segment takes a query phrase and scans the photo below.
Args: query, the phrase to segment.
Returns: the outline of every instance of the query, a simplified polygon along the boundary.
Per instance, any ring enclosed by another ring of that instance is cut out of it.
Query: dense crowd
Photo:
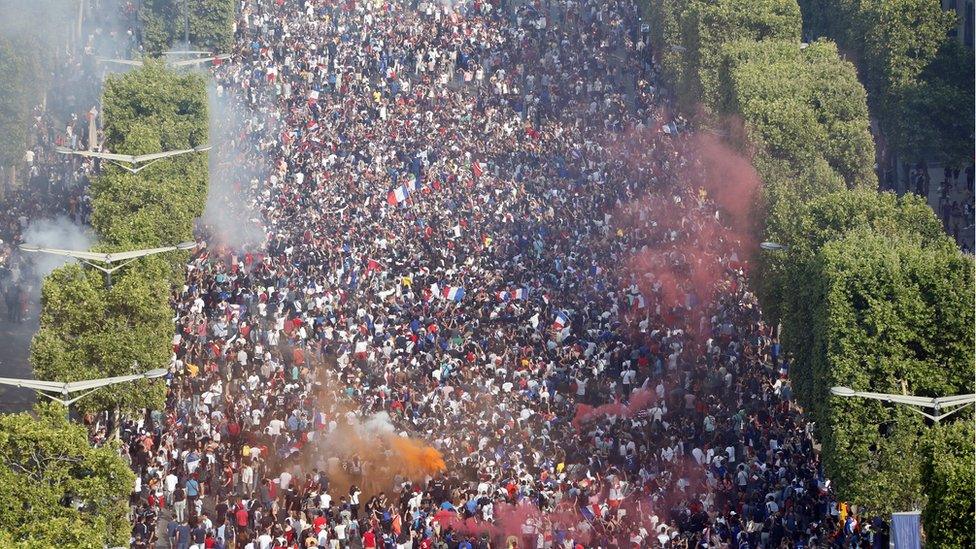
[[[233,182],[221,206],[242,228],[202,227],[202,249],[187,266],[186,284],[171,295],[176,324],[165,408],[125,422],[121,434],[137,479],[132,495],[134,547],[356,548],[752,547],[885,546],[885,525],[836,502],[820,468],[809,425],[791,400],[788,362],[746,285],[746,241],[719,190],[734,174],[706,168],[721,148],[707,145],[670,118],[636,4],[621,0],[483,1],[242,1],[233,60],[214,69],[216,96],[236,114],[219,119],[216,174]],[[243,227],[252,217],[261,223],[259,239]]]

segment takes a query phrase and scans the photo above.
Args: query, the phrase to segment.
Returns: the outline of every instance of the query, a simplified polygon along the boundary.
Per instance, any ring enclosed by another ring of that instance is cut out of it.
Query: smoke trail
[[[218,243],[237,249],[260,246],[264,241],[265,235],[258,213],[248,195],[248,190],[257,185],[258,179],[266,175],[254,171],[253,166],[267,166],[268,162],[255,161],[252,156],[265,154],[249,143],[245,127],[249,115],[233,103],[233,94],[226,93],[212,83],[208,88],[208,96],[210,119],[210,142],[215,147],[210,156],[210,179],[207,201],[201,221],[202,226]]]
[[[23,241],[28,244],[48,248],[52,248],[87,251],[94,242],[94,236],[90,229],[76,224],[65,216],[59,216],[52,219],[45,219],[32,221],[22,235]],[[68,257],[42,253],[37,253],[29,256],[29,262],[33,267],[32,271],[38,282],[57,268],[75,260]]]

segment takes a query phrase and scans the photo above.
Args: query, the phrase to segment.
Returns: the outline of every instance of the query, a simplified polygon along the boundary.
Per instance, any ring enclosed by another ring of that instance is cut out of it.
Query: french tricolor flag
[[[448,286],[443,289],[443,297],[447,299],[452,300],[456,302],[460,302],[463,298],[465,294],[465,291],[463,287],[458,287]]]
[[[597,503],[593,503],[585,506],[580,507],[580,512],[587,521],[591,522],[598,518],[602,518],[603,514],[603,510],[601,505]]]
[[[496,296],[499,301],[507,301],[510,297],[510,295],[508,291],[500,291],[496,293]]]
[[[528,298],[528,288],[519,288],[514,291],[513,295],[514,299],[521,299],[523,300]]]
[[[388,197],[388,203],[394,206],[403,202],[408,198],[409,194],[409,190],[404,186],[402,185],[389,192]]]
[[[407,183],[407,187],[410,192],[415,192],[418,187],[418,181],[415,175],[411,174],[408,179]]]
[[[311,120],[306,124],[306,128],[309,132],[313,132],[319,128],[319,126],[315,120]]]
[[[569,324],[569,318],[567,314],[563,311],[559,311],[555,313],[555,318],[553,324],[553,329],[560,330]]]

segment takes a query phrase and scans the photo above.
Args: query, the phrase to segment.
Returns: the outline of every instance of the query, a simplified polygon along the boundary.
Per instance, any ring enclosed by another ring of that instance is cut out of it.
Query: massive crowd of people
[[[706,168],[719,147],[708,147],[670,118],[636,4],[622,0],[370,1],[242,1],[233,59],[215,68],[216,95],[234,114],[212,122],[221,127],[215,174],[233,185],[209,211],[238,221],[201,228],[202,248],[187,265],[186,284],[171,295],[176,317],[165,409],[125,421],[121,438],[138,479],[132,495],[134,547],[342,548],[787,547],[884,546],[885,526],[836,501],[821,471],[809,426],[790,398],[789,365],[746,284],[745,241],[718,190],[737,174]],[[259,219],[258,239],[242,226]]]

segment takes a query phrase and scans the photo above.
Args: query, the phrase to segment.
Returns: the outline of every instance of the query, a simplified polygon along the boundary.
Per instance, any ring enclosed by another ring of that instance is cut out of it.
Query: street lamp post
[[[789,246],[775,242],[766,241],[759,244],[761,249],[767,251],[787,251],[789,248]]]
[[[196,152],[205,152],[211,149],[211,145],[200,145],[189,149],[183,149],[140,155],[131,155],[89,151],[85,150],[75,150],[65,147],[55,147],[57,153],[103,159],[109,161],[130,172],[136,174],[147,167],[163,159]]]
[[[65,383],[59,382],[12,378],[0,378],[0,385],[5,385],[32,389],[44,396],[65,406],[66,414],[70,414],[70,406],[80,399],[90,394],[99,388],[111,385],[144,379],[154,379],[164,377],[169,371],[164,368],[156,368],[140,374],[136,374]],[[61,396],[55,396],[49,393],[54,393]],[[74,397],[73,393],[81,393]]]
[[[106,287],[111,287],[111,274],[141,257],[178,250],[189,250],[196,247],[196,242],[184,242],[173,246],[114,253],[100,253],[96,252],[48,248],[27,244],[21,244],[20,249],[27,252],[34,252],[65,256],[77,259],[92,267],[101,271],[106,275]]]
[[[911,409],[925,417],[930,419],[937,423],[952,414],[976,402],[976,394],[969,394],[934,398],[904,395],[857,391],[848,387],[836,386],[829,389],[832,395],[845,398],[854,397],[864,398],[912,406]],[[932,414],[926,412],[919,408],[932,410]]]

